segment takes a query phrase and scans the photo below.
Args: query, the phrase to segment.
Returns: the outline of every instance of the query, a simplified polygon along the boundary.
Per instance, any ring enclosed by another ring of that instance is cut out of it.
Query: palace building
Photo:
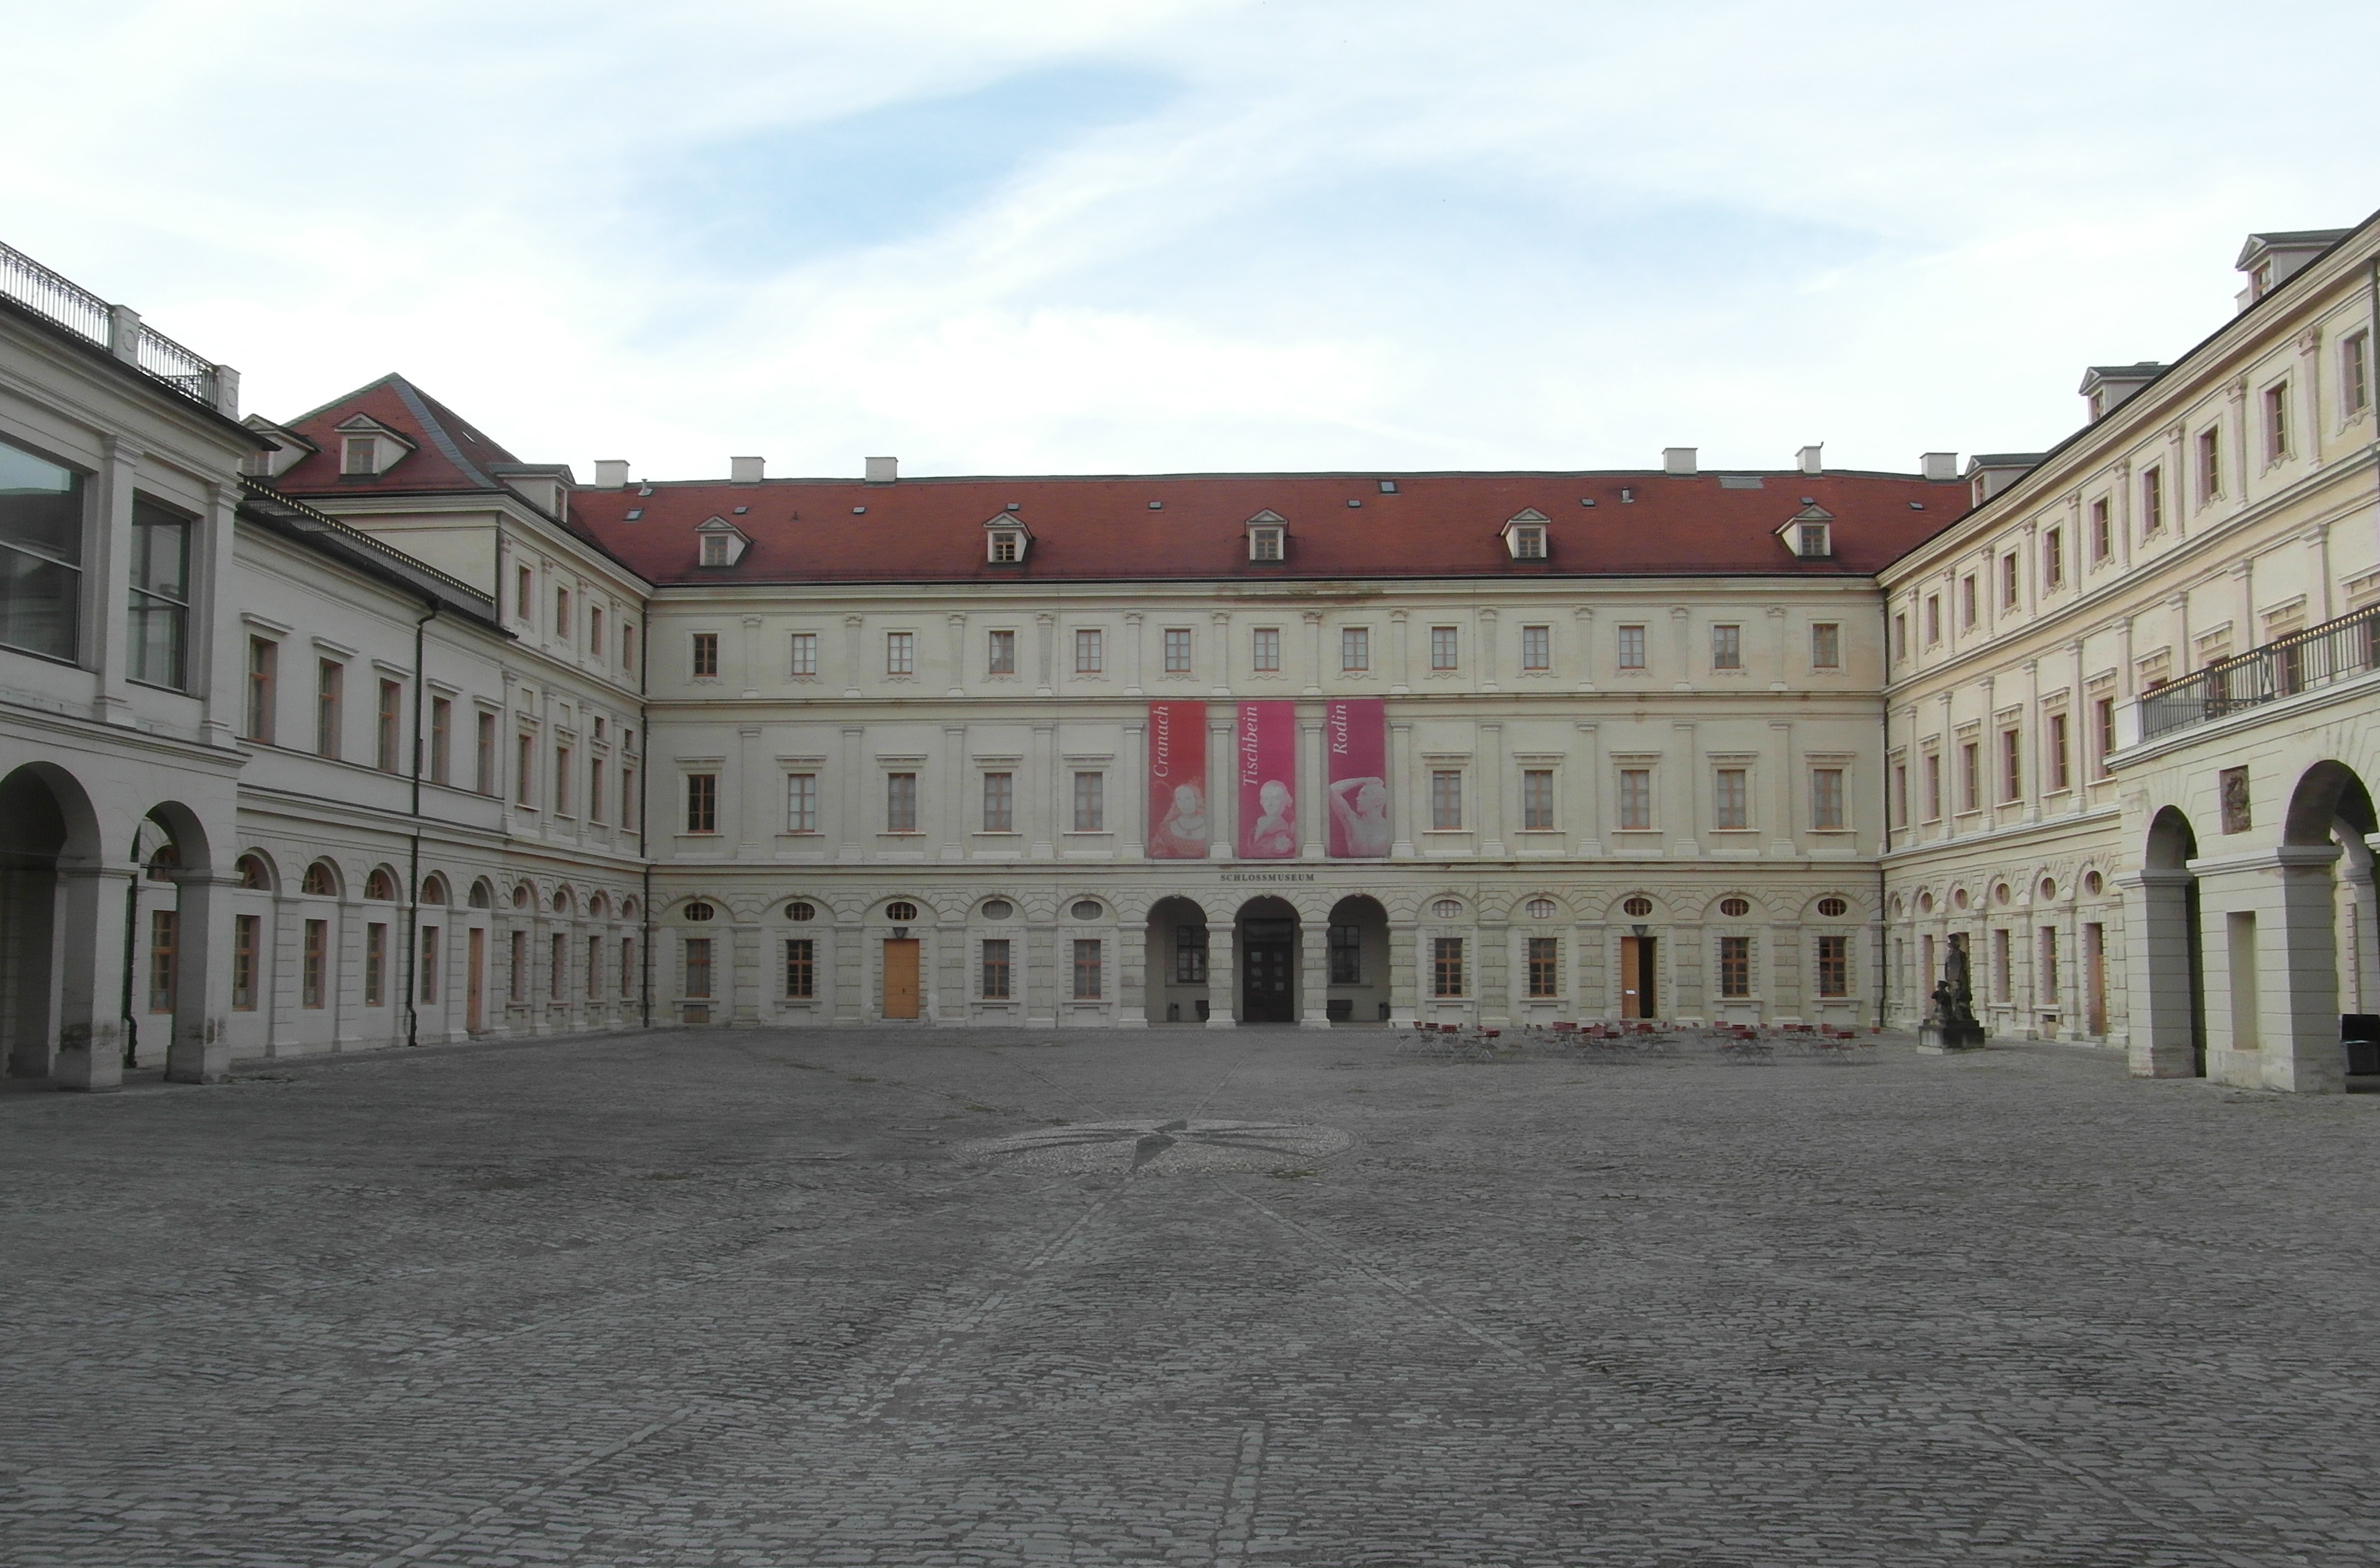
[[[2370,226],[2251,242],[2252,296],[2237,319],[2178,362],[2093,371],[2093,424],[2048,456],[1922,459],[1911,474],[1829,471],[1814,446],[1778,470],[1708,472],[1682,447],[1651,470],[905,478],[883,456],[853,479],[775,478],[744,456],[720,480],[659,480],[526,461],[395,374],[284,421],[237,418],[237,377],[23,257],[0,253],[0,971],[9,1072],[106,1088],[132,1065],[214,1079],[235,1057],[668,1025],[1361,1026],[1646,1018],[1909,1026],[1951,942],[1975,956],[1996,1033],[2126,1046],[2139,1069],[2336,1088],[2337,1015],[2373,983],[2368,739],[2376,689],[2366,602],[2376,602]]]

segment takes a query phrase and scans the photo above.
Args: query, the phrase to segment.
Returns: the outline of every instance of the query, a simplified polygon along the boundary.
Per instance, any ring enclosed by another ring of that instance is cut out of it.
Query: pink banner
[[[1287,700],[1240,703],[1235,729],[1236,774],[1238,783],[1238,855],[1244,858],[1293,858],[1297,852],[1295,723],[1294,704]]]
[[[1206,706],[1204,702],[1155,702],[1149,705],[1148,785],[1147,853],[1151,859],[1199,859],[1207,857],[1212,835],[1208,798]]]
[[[1390,796],[1386,777],[1384,701],[1372,699],[1327,702],[1325,706],[1324,729],[1328,779],[1328,855],[1333,858],[1386,858],[1391,848]]]

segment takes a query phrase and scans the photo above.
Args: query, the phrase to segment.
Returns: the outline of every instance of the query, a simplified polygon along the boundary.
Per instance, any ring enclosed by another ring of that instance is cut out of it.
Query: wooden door
[[[485,941],[486,931],[484,927],[472,927],[468,930],[467,1030],[474,1034],[484,1029],[483,1011]]]
[[[919,941],[916,939],[888,939],[883,942],[884,971],[882,1016],[888,1019],[917,1019],[919,1015]]]
[[[1287,1023],[1294,1021],[1294,979],[1297,926],[1294,920],[1250,919],[1243,922],[1238,944],[1243,974],[1241,1021],[1250,1023]]]
[[[1621,989],[1621,1017],[1627,1019],[1645,1017],[1639,982],[1644,940],[1631,936],[1621,938],[1620,968]]]

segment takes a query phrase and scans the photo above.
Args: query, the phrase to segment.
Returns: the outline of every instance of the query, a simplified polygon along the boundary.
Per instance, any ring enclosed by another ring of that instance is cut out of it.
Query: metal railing
[[[2141,737],[2143,741],[2380,669],[2380,604],[2290,635],[2222,661],[2140,697]]]
[[[201,405],[224,411],[229,372],[141,322],[132,311],[122,310],[6,244],[0,242],[0,293],[123,359],[160,383]]]

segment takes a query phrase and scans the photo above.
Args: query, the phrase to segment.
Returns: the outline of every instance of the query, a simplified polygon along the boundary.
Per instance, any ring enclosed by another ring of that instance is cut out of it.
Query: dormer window
[[[985,522],[986,559],[988,564],[1000,566],[1019,566],[1024,563],[1032,542],[1030,531],[1014,511],[1004,510]]]
[[[1544,561],[1548,555],[1548,518],[1534,508],[1525,508],[1507,520],[1500,532],[1511,558],[1520,561]]]
[[[750,542],[748,537],[723,517],[713,516],[697,526],[698,565],[705,567],[726,567],[735,564]]]
[[[722,534],[710,534],[703,537],[700,542],[700,561],[704,566],[723,566],[731,564],[729,550],[730,541]]]
[[[1831,557],[1831,514],[1811,502],[1777,530],[1777,535],[1799,560],[1824,560]]]
[[[1267,508],[1249,518],[1245,525],[1248,545],[1248,559],[1253,563],[1280,564],[1285,560],[1286,521],[1277,514]]]
[[[368,476],[377,473],[378,441],[376,437],[369,435],[348,436],[344,441],[342,469],[343,474],[354,476]]]
[[[342,478],[370,478],[386,472],[415,449],[415,442],[370,415],[357,414],[337,424],[339,470]]]

